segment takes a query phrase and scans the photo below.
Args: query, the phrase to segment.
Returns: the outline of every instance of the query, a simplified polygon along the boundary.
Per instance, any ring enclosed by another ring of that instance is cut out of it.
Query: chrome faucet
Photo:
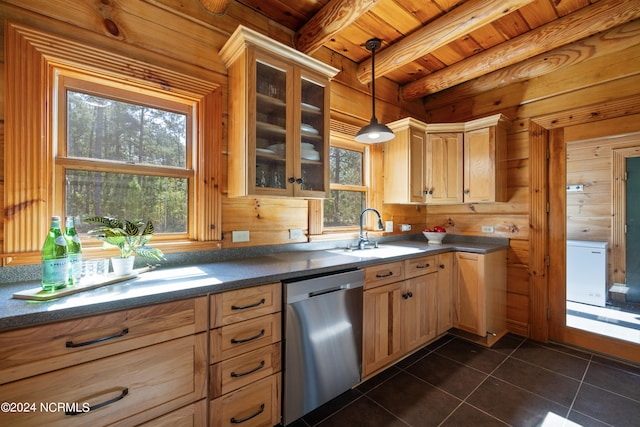
[[[360,249],[365,249],[367,243],[369,243],[368,232],[364,233],[363,231],[364,223],[364,216],[367,211],[372,211],[377,215],[378,219],[378,229],[383,229],[382,219],[380,213],[376,209],[372,208],[365,208],[360,215],[360,229],[358,247]],[[377,248],[377,241],[376,246]]]

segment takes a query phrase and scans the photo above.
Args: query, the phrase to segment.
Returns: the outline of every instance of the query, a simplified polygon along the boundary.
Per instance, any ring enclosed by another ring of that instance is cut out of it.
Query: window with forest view
[[[355,144],[342,144],[332,143],[330,150],[330,198],[324,201],[324,228],[342,228],[359,226],[359,217],[362,210],[366,207],[368,190],[365,177],[365,147]]]
[[[96,215],[117,217],[123,219],[153,221],[156,233],[166,233],[182,235],[188,233],[190,188],[193,174],[189,153],[192,127],[189,106],[160,99],[146,98],[131,94],[118,99],[99,94],[67,89],[65,110],[66,120],[66,143],[59,145],[55,164],[64,178],[63,193],[64,210],[67,215],[79,218]],[[86,227],[79,220],[77,224],[79,232],[84,232]]]

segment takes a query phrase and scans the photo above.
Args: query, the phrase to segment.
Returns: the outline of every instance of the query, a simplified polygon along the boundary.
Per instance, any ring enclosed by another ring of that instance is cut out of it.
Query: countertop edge
[[[201,297],[226,291],[302,278],[310,275],[329,274],[344,270],[360,268],[422,256],[451,252],[489,253],[509,248],[508,242],[492,244],[471,242],[454,242],[437,245],[429,245],[423,242],[409,241],[398,241],[391,245],[418,249],[415,253],[381,257],[368,257],[367,250],[359,251],[354,255],[343,249],[313,251],[296,253],[294,261],[290,260],[294,254],[288,253],[248,258],[243,260],[221,261],[209,264],[189,266],[183,268],[220,269],[233,269],[256,264],[272,270],[263,274],[249,274],[235,279],[174,290],[168,290],[136,296],[135,295],[98,302],[62,307],[56,306],[71,296],[45,302],[30,302],[10,298],[15,292],[33,287],[33,283],[11,285],[0,288],[0,296],[5,302],[0,305],[3,309],[0,315],[0,331],[24,328],[100,314],[158,304],[189,298]],[[85,293],[109,292],[107,286],[115,293],[120,288],[130,292],[140,277],[119,284],[106,286]],[[316,258],[328,257],[326,262],[319,262],[317,266],[311,268],[307,266]],[[291,267],[278,269],[277,266],[285,264]],[[180,269],[168,269],[163,272],[175,271]],[[297,263],[303,266],[296,269]]]

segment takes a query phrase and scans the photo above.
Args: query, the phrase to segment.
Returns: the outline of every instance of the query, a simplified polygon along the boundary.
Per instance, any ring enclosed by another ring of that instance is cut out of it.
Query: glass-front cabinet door
[[[316,198],[328,198],[329,106],[329,81],[337,73],[337,69],[268,38],[240,25],[219,53],[229,69],[229,154],[228,197],[237,197],[259,195]]]
[[[299,144],[295,147],[299,149],[299,173],[296,177],[296,183],[300,187],[295,189],[300,195],[308,197],[326,197],[328,189],[328,175],[327,171],[328,163],[327,159],[328,153],[328,115],[326,111],[328,107],[328,101],[326,85],[303,74],[300,78],[300,121]]]
[[[291,158],[289,154],[290,138],[287,134],[287,119],[290,115],[291,103],[287,98],[288,76],[291,72],[286,66],[279,67],[256,61],[255,76],[255,102],[251,103],[253,107],[250,117],[255,117],[255,121],[249,119],[249,148],[250,164],[254,162],[254,168],[247,171],[256,173],[254,179],[250,181],[255,183],[255,194],[261,194],[286,195],[290,190],[287,180],[293,171],[289,165]]]

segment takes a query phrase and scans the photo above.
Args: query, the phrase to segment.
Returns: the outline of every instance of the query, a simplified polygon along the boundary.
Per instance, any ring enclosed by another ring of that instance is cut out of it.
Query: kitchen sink
[[[395,245],[380,245],[377,247],[369,247],[362,249],[357,248],[338,249],[330,251],[344,255],[362,258],[385,258],[408,255],[424,252],[424,248]]]

